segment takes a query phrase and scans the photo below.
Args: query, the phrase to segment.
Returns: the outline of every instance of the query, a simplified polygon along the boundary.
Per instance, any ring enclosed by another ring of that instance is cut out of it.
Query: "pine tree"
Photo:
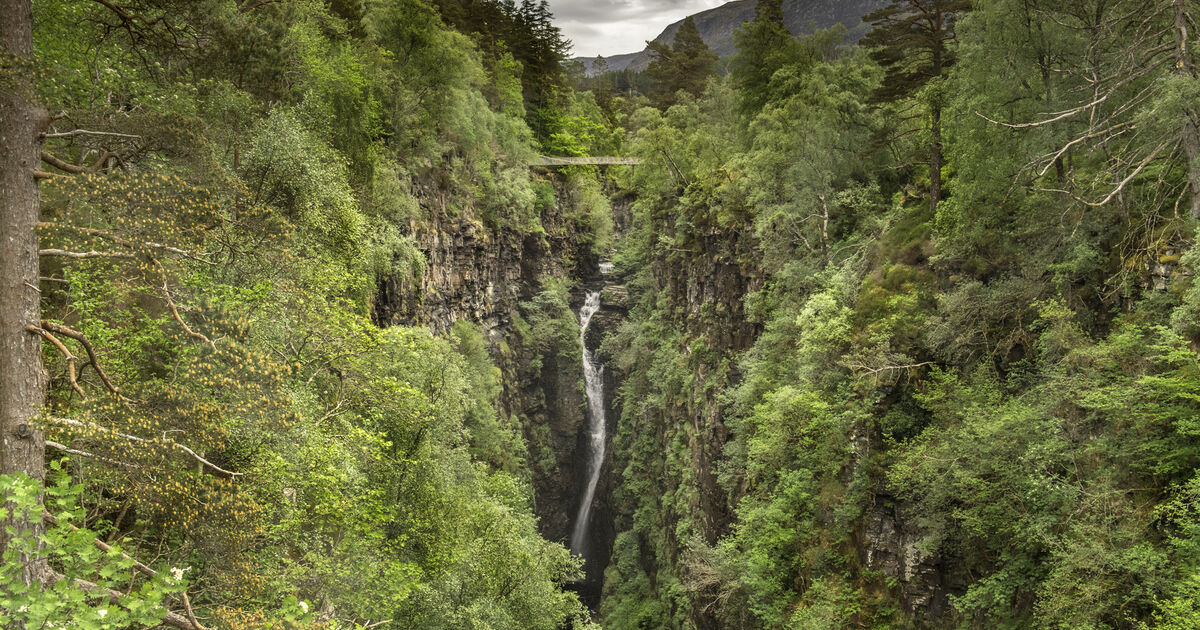
[[[23,473],[40,480],[44,473],[44,444],[41,432],[35,428],[34,418],[44,403],[47,382],[42,364],[40,339],[26,328],[37,324],[40,303],[38,240],[34,228],[39,219],[39,194],[35,171],[39,164],[40,136],[49,118],[33,101],[31,73],[33,15],[30,0],[6,0],[0,4],[0,135],[5,138],[0,160],[0,269],[0,340],[0,438],[0,474]],[[24,522],[16,516],[4,520],[6,527],[0,534],[0,554],[4,554],[8,542],[18,529],[40,534],[42,526],[39,518]],[[30,585],[47,577],[45,565],[25,557],[21,580]]]
[[[950,44],[955,39],[954,24],[959,14],[970,10],[970,0],[894,0],[886,6],[866,16],[863,20],[875,26],[861,43],[872,49],[871,57],[886,68],[886,75],[876,94],[876,100],[888,102],[913,96],[932,82],[943,77],[955,60]],[[942,103],[936,94],[929,101],[930,165],[930,205],[935,209],[941,197],[941,173],[943,150],[941,128]]]
[[[524,89],[526,110],[529,114],[529,123],[538,138],[545,139],[552,135],[557,114],[553,111],[566,80],[563,65],[570,50],[570,42],[563,37],[560,29],[553,24],[553,16],[546,1],[523,0],[518,11],[517,21],[523,30],[523,44],[514,48],[514,56],[521,62],[524,72],[522,81]]]
[[[771,77],[781,68],[800,59],[800,47],[784,23],[781,5],[782,0],[759,0],[756,6],[756,17],[736,30],[734,39],[738,52],[730,64],[731,75],[740,95],[742,114],[749,116],[757,114],[770,98],[769,88]]]
[[[704,89],[706,80],[714,74],[718,57],[703,40],[691,16],[685,19],[676,33],[671,47],[652,41],[647,42],[652,60],[647,69],[647,75],[655,81],[654,100],[661,107],[668,107],[675,102],[676,94],[681,90],[698,97]]]

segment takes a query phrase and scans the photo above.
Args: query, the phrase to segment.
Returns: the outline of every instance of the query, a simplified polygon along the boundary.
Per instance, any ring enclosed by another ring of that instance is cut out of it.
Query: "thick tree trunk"
[[[1183,113],[1183,122],[1181,130],[1181,139],[1187,160],[1188,181],[1191,194],[1191,213],[1193,217],[1200,218],[1200,138],[1197,127],[1197,110],[1193,107],[1186,107]],[[1176,65],[1177,72],[1192,78],[1196,78],[1196,71],[1189,52],[1188,23],[1185,0],[1173,0]]]
[[[0,0],[0,128],[0,474],[23,472],[37,479],[44,478],[44,437],[33,426],[33,421],[44,401],[46,380],[42,365],[40,339],[26,330],[26,326],[38,323],[40,309],[38,245],[35,227],[38,220],[39,197],[34,171],[39,165],[39,136],[46,126],[46,112],[34,103],[29,68],[21,65],[32,58],[32,17],[31,0]],[[46,577],[44,566],[27,563],[25,578],[29,583]],[[18,529],[42,530],[40,513],[35,523],[17,523]],[[0,528],[0,552],[5,548],[5,535]]]

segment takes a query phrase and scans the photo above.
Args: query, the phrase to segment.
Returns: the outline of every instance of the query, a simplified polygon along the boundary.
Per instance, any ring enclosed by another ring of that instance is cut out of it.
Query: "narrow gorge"
[[[419,325],[447,335],[458,321],[481,325],[492,356],[502,372],[501,406],[517,422],[530,447],[534,503],[540,530],[547,539],[560,542],[583,559],[583,577],[572,586],[589,606],[597,607],[614,536],[612,455],[607,449],[620,412],[614,394],[621,383],[618,373],[606,365],[613,359],[599,348],[605,337],[616,331],[625,316],[624,288],[617,284],[612,262],[602,262],[611,252],[593,250],[590,241],[594,236],[574,221],[581,200],[571,178],[547,168],[536,175],[554,194],[538,221],[547,229],[544,235],[522,236],[506,230],[490,230],[469,216],[417,226],[415,248],[426,264],[420,273],[387,278],[375,300],[375,317],[381,325]],[[629,222],[632,197],[609,182],[606,197],[601,198],[603,217],[619,238]],[[431,199],[441,199],[445,194],[430,191]],[[575,331],[569,339],[564,331],[568,325]]]
[[[235,630],[1197,630],[1200,611],[1200,0],[736,0],[727,4],[648,0],[0,0],[0,521],[0,628]]]

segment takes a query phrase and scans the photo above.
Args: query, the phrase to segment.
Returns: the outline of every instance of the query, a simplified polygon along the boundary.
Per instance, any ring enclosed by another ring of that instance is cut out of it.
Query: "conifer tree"
[[[562,64],[570,51],[570,42],[563,37],[559,28],[553,24],[553,16],[546,1],[522,0],[519,11],[519,21],[523,27],[524,46],[516,49],[517,57],[525,69],[524,82],[527,110],[533,112],[546,107],[554,101],[558,87],[564,84]]]
[[[889,102],[915,95],[932,82],[941,78],[954,62],[954,54],[949,45],[955,38],[954,23],[959,14],[971,9],[969,0],[894,0],[886,6],[866,16],[863,20],[875,26],[862,42],[864,46],[873,48],[872,57],[886,69],[885,79],[876,92],[876,100]],[[941,124],[942,102],[935,92],[929,100],[929,126],[930,206],[935,209],[942,195],[941,171],[943,160]]]
[[[33,229],[38,221],[39,193],[35,178],[39,149],[38,137],[47,122],[46,112],[34,104],[28,64],[32,56],[32,10],[29,0],[7,0],[0,4],[0,134],[4,139],[0,159],[0,268],[4,269],[0,282],[0,474],[25,473],[36,479],[43,477],[44,442],[33,420],[45,397],[46,381],[41,359],[40,341],[25,328],[37,321],[39,310],[37,237]],[[42,530],[37,519],[23,523],[14,517],[0,533],[0,555],[5,551],[11,530],[26,529],[36,534]],[[30,584],[45,578],[45,567],[24,559],[23,582]]]
[[[704,88],[707,78],[714,74],[718,57],[703,40],[691,16],[685,19],[676,33],[671,47],[652,41],[646,42],[652,58],[646,72],[655,82],[654,100],[661,107],[667,107],[674,103],[676,94],[681,90],[698,97]]]
[[[770,80],[777,70],[799,59],[799,45],[783,22],[782,0],[759,0],[756,6],[756,17],[739,28],[735,33],[734,39],[738,52],[731,62],[730,69],[734,84],[739,90],[742,113],[748,116],[756,115],[768,101]]]

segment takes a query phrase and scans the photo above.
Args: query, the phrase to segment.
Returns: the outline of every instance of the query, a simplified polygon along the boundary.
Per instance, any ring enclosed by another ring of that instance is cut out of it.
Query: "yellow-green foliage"
[[[455,207],[518,239],[541,228],[527,162],[535,153],[522,104],[521,66],[503,55],[487,72],[472,40],[444,25],[435,8],[419,0],[379,3],[156,1],[123,6],[37,0],[35,40],[40,64],[39,97],[58,113],[43,147],[67,165],[42,185],[43,313],[42,335],[52,388],[41,424],[76,481],[86,514],[80,522],[136,556],[186,568],[192,606],[204,625],[222,628],[377,627],[556,629],[586,623],[587,613],[565,585],[579,576],[579,560],[540,536],[532,512],[526,449],[516,418],[500,414],[501,379],[480,329],[462,322],[444,340],[418,328],[379,328],[367,318],[381,278],[424,274],[427,261],[416,246],[420,225]],[[87,579],[90,566],[110,571],[93,553],[73,562],[82,534],[67,549],[50,537],[52,568]],[[143,616],[112,615],[107,626],[156,623],[164,587],[125,600]],[[79,612],[76,622],[95,622],[97,600],[65,581],[53,590]],[[596,189],[588,189],[579,227],[607,239]],[[438,195],[454,197],[451,208],[436,207]],[[0,598],[20,594],[8,579]]]

